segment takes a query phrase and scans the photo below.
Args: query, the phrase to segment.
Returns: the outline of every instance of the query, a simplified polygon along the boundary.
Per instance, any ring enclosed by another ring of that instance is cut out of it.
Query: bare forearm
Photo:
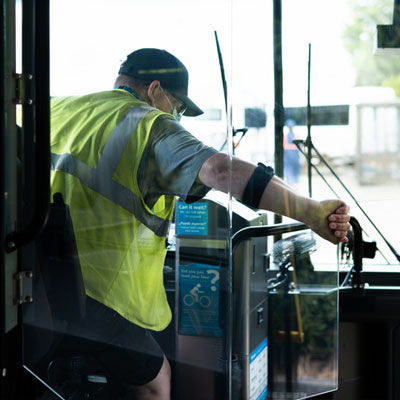
[[[256,167],[255,165],[236,158],[231,160],[224,154],[217,154],[211,158],[201,170],[199,176],[200,180],[205,184],[215,189],[225,192],[231,191],[232,195],[237,199],[241,200],[246,186]],[[289,186],[282,180],[274,176],[269,183],[264,191],[258,208],[266,210],[304,222],[306,222],[309,211],[315,206],[317,202],[308,198],[299,195]]]
[[[334,243],[348,240],[345,236],[350,227],[349,223],[348,208],[341,200],[332,200],[318,201],[298,194],[280,178],[274,176],[269,182],[263,192],[259,203],[258,208],[266,210],[301,221],[307,225],[322,237]],[[200,171],[198,177],[203,184],[224,192],[230,191],[235,198],[242,200],[243,194],[250,178],[256,169],[255,165],[236,158],[230,159],[225,155],[220,153],[213,156],[205,162]]]
[[[199,176],[200,180],[205,184],[215,189],[225,192],[231,191],[232,195],[241,201],[246,185],[257,166],[234,157],[231,162],[225,154],[217,154],[211,158],[201,170]],[[304,222],[308,209],[313,207],[314,203],[318,203],[310,199],[300,196],[282,180],[274,176],[267,186],[261,198],[259,208],[277,213]]]
[[[278,214],[292,218],[305,223],[309,223],[309,220],[319,204],[319,202],[310,198],[302,196],[296,192],[282,180],[278,177],[274,176],[269,183],[264,192],[261,198],[259,208],[271,211]]]
[[[318,201],[309,197],[305,197],[297,193],[283,181],[277,177],[273,177],[263,193],[259,207],[268,210],[272,211],[278,214],[292,218],[306,224],[323,238],[335,243],[342,241],[347,241],[345,235],[350,226],[349,225],[348,207],[340,200],[330,200]]]

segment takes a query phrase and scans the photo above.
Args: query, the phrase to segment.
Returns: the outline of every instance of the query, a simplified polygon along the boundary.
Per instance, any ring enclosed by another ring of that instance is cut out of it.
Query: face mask
[[[181,118],[181,114],[177,112],[177,111],[176,107],[173,107],[172,112],[172,114],[177,121],[180,122]]]
[[[172,112],[171,113],[178,122],[180,122],[182,113],[178,113],[178,112],[175,106],[173,107],[168,97],[165,93],[161,86],[160,87],[160,88],[164,95],[168,103],[171,108]]]

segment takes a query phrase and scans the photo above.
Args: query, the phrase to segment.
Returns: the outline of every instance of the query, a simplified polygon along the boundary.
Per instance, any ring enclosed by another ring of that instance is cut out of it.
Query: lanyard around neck
[[[139,100],[141,100],[141,98],[130,88],[126,86],[118,86],[113,89],[119,89],[124,90],[130,93],[136,98]]]

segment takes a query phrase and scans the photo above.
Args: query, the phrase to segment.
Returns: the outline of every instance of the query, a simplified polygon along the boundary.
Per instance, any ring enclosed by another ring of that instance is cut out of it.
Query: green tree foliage
[[[358,86],[385,86],[394,88],[398,96],[400,96],[400,55],[374,55],[375,45],[376,25],[392,24],[393,14],[394,0],[349,0],[350,15],[349,20],[346,25],[343,38],[346,49],[351,55],[356,72],[356,80],[355,84]]]

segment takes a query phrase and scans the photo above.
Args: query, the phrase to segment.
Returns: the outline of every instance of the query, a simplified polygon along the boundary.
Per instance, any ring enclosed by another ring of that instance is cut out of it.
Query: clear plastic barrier
[[[34,302],[24,307],[24,366],[47,386],[55,399],[137,399],[147,390],[161,394],[170,393],[172,399],[229,398],[231,394],[230,319],[230,194],[221,192],[216,201],[204,197],[210,189],[195,179],[202,163],[214,153],[209,146],[219,150],[223,142],[231,143],[215,35],[219,38],[228,80],[231,68],[230,1],[134,1],[51,1],[51,169],[52,204],[48,227],[37,242],[37,262],[34,272]],[[257,213],[238,205],[241,214],[238,227],[247,226],[248,216],[260,218]],[[130,70],[128,55],[139,49],[148,51]],[[173,118],[175,110],[180,113],[189,105],[179,125]],[[204,111],[198,121],[186,116],[197,112],[196,105]],[[165,50],[185,65],[175,64]],[[195,141],[188,132],[201,139],[207,146]],[[125,60],[127,67],[116,79]],[[225,147],[228,162],[232,152]],[[172,136],[184,142],[181,147]],[[190,75],[186,84],[185,67]]]
[[[273,163],[273,126],[272,5],[262,1],[129,0],[51,1],[52,201],[49,224],[37,242],[34,275],[34,302],[24,306],[24,367],[47,385],[52,397],[73,400],[132,399],[148,390],[171,395],[173,400],[299,399],[333,390],[337,387],[337,280],[336,247],[329,244],[328,251],[301,225],[273,228],[273,214],[248,207],[232,197],[231,186],[237,175],[224,187],[226,193],[210,190],[196,178],[202,163],[218,151],[226,154],[229,176],[233,154],[251,162]],[[116,80],[121,64],[132,51],[140,49],[165,49],[180,59],[189,71],[189,97],[205,112],[196,119],[184,114],[179,126],[174,114],[190,111],[185,93],[163,74],[180,74],[184,69],[181,65],[135,68],[135,81]],[[159,79],[141,79],[142,75],[155,73]],[[262,52],[252,50],[257,43],[266,44]]]
[[[270,277],[268,281],[269,292],[270,328],[270,350],[269,354],[271,398],[284,399],[299,399],[334,390],[338,387],[338,356],[337,352],[338,336],[338,267],[331,261],[335,259],[335,253],[321,247],[319,239],[310,230],[283,238],[275,243],[269,255],[269,271]]]

